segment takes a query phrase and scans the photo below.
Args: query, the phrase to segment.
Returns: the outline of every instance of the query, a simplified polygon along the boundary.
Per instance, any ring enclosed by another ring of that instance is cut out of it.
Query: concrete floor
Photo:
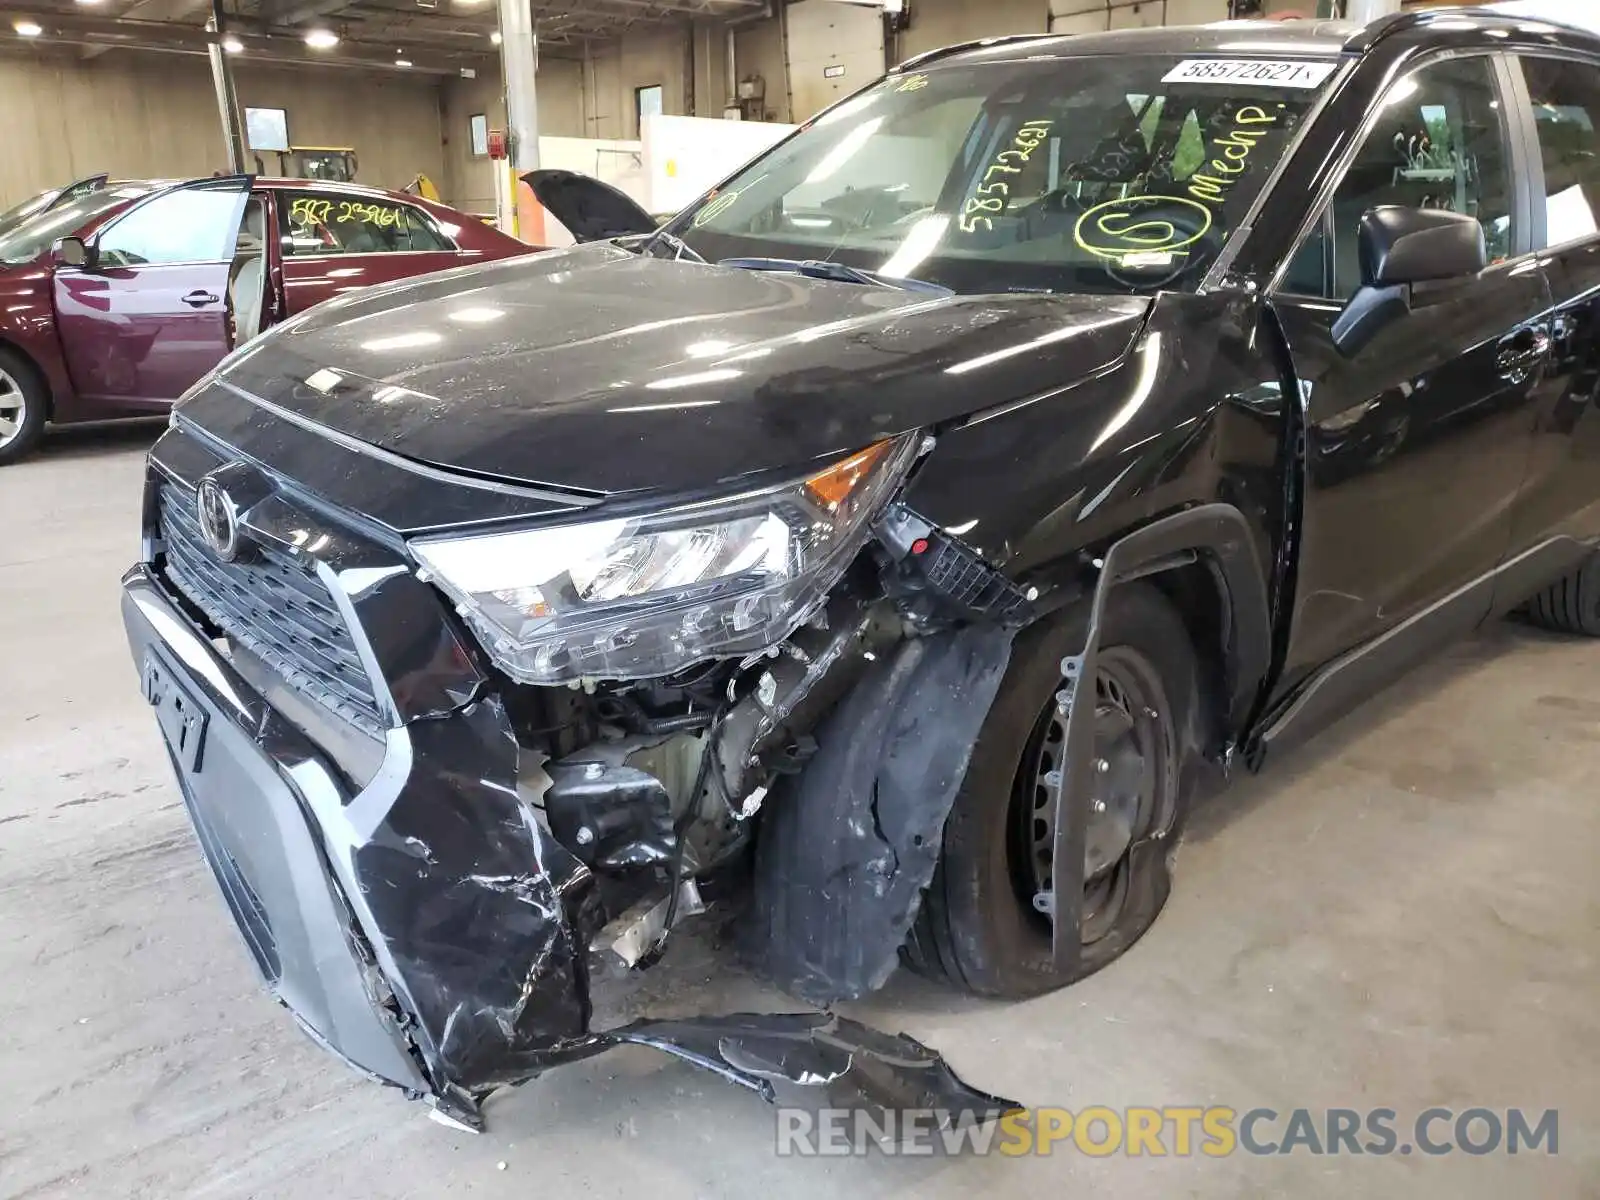
[[[771,1111],[752,1096],[640,1049],[559,1070],[490,1103],[487,1135],[459,1135],[427,1121],[422,1108],[357,1078],[312,1046],[262,993],[194,845],[125,649],[116,609],[118,575],[135,554],[140,455],[151,435],[121,431],[53,438],[42,456],[0,473],[0,1049],[0,1196],[518,1196],[580,1191],[598,1197],[901,1195],[1334,1196],[1600,1196],[1600,881],[1600,647],[1503,625],[1456,649],[1260,780],[1247,780],[1200,813],[1181,853],[1176,894],[1152,933],[1113,968],[1065,992],[1020,1005],[978,1003],[903,976],[853,1014],[933,1043],[975,1084],[1035,1105],[1387,1106],[1412,1115],[1429,1106],[1560,1109],[1558,1157],[1087,1158],[1067,1148],[1048,1158],[779,1160]],[[691,940],[651,986],[680,1012],[779,1004],[717,951]]]

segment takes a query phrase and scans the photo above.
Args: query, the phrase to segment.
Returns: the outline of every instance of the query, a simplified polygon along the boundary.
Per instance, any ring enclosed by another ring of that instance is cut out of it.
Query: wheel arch
[[[1262,687],[1271,672],[1273,642],[1268,573],[1262,561],[1260,537],[1240,507],[1224,502],[1197,503],[1131,524],[1077,553],[1071,565],[1053,569],[1059,603],[1078,603],[1111,592],[1117,585],[1141,579],[1155,587],[1177,608],[1208,681],[1210,703],[1216,716],[1217,748],[1241,735],[1252,717]]]
[[[0,330],[0,350],[15,356],[20,359],[24,366],[32,372],[36,381],[44,392],[46,417],[51,420],[55,417],[56,397],[56,390],[48,372],[42,363],[19,342]]]

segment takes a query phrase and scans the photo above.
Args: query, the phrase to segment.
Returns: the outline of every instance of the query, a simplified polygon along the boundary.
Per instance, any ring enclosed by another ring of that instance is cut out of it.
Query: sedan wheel
[[[20,384],[10,373],[0,369],[0,446],[4,446],[19,435],[27,415],[27,401]]]
[[[0,466],[14,461],[31,450],[42,434],[46,416],[45,391],[30,364],[13,352],[0,348]]]

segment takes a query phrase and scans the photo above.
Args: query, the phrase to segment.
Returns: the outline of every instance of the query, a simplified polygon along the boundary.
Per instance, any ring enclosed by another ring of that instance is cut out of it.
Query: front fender
[[[73,395],[72,383],[64,362],[56,330],[51,287],[51,271],[45,267],[0,271],[0,344],[23,354],[40,372],[50,391],[53,406],[70,400]]]

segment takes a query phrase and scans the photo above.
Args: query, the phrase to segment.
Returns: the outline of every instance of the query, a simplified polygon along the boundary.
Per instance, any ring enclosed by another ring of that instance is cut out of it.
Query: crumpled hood
[[[638,256],[608,243],[451,271],[349,295],[259,340],[223,372],[228,383],[312,421],[418,461],[475,474],[598,493],[707,489],[745,474],[806,464],[857,449],[875,440],[1065,386],[1123,356],[1150,304],[1147,298],[1026,294],[945,297]]]

